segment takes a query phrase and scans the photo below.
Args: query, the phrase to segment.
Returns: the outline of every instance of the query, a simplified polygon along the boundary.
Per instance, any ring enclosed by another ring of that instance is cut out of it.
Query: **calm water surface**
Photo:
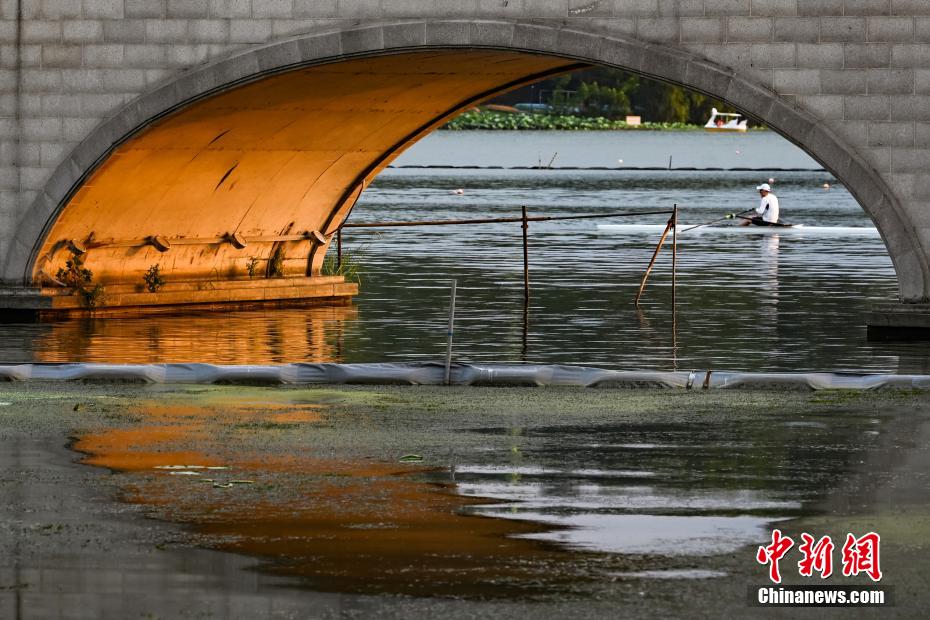
[[[459,282],[455,351],[457,360],[584,364],[611,368],[882,371],[922,372],[928,364],[923,344],[867,343],[864,318],[870,302],[896,297],[896,275],[878,234],[753,234],[723,229],[679,235],[676,310],[672,313],[670,252],[660,256],[639,309],[631,301],[658,238],[658,231],[604,231],[597,224],[663,224],[667,216],[532,223],[529,231],[532,299],[527,314],[523,308],[521,231],[518,224],[345,231],[345,248],[362,265],[361,295],[348,307],[0,326],[0,359],[7,362],[43,361],[268,363],[300,361],[374,362],[439,359],[443,355],[449,280]],[[683,225],[698,223],[758,204],[754,186],[773,177],[784,220],[822,227],[869,227],[873,225],[851,195],[804,153],[770,132],[723,136],[694,132],[439,132],[412,148],[363,195],[350,221],[437,219],[516,216],[524,204],[532,215],[570,215],[664,209],[679,204]],[[809,172],[557,170],[559,166],[603,167],[664,165],[671,154],[676,167],[810,168]],[[553,161],[553,170],[404,168],[435,164],[465,166],[530,166]]]
[[[490,599],[556,596],[569,600],[627,599],[623,583],[638,582],[639,597],[661,598],[659,581],[721,579],[699,588],[699,606],[745,601],[746,583],[758,585],[766,570],[755,562],[755,545],[765,543],[776,526],[798,539],[798,531],[815,531],[838,539],[865,526],[881,532],[885,584],[924,595],[924,548],[928,502],[926,401],[905,393],[894,396],[766,393],[640,392],[622,396],[599,390],[495,388],[306,389],[215,386],[157,386],[122,401],[94,386],[84,389],[85,411],[100,407],[115,424],[76,433],[74,446],[85,464],[109,468],[124,500],[144,506],[147,515],[184,524],[200,545],[259,558],[258,572],[290,577],[316,591]],[[784,560],[781,569],[790,582],[800,578]]]

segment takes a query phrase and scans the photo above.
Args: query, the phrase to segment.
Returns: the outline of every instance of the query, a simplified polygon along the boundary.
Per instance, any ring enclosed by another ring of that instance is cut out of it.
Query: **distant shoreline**
[[[644,122],[638,125],[627,124],[624,120],[581,116],[532,113],[514,113],[484,110],[472,110],[462,114],[443,125],[440,129],[450,131],[493,130],[594,131],[600,130],[621,131],[704,131],[704,125],[681,123]],[[750,127],[750,131],[766,130],[764,126]]]

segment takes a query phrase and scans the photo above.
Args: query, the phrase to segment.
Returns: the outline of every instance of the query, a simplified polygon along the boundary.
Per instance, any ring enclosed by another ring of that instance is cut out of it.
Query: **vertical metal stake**
[[[450,385],[451,381],[451,364],[452,346],[454,330],[454,319],[456,296],[457,280],[452,280],[449,311],[446,354],[444,380],[444,385]]]
[[[672,340],[673,370],[677,371],[677,332],[676,309],[676,288],[677,266],[677,230],[678,208],[676,203],[673,207],[672,222],[672,287],[671,303],[672,305]]]
[[[337,268],[341,268],[342,258],[342,231],[341,233],[342,228],[341,227],[337,229]]]
[[[528,306],[530,297],[529,286],[528,255],[528,223],[526,206],[525,205],[521,207],[522,209],[522,222],[523,244],[524,282],[524,303],[525,307]]]
[[[674,204],[672,218],[672,235],[673,239],[672,258],[672,298],[673,312],[676,301],[676,287],[677,265],[677,231],[678,209],[677,204]]]

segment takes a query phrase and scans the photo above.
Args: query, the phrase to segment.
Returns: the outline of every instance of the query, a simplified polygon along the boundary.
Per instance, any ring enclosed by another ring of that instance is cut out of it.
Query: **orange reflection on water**
[[[343,361],[342,344],[346,322],[356,320],[358,312],[356,306],[345,305],[259,311],[178,315],[152,315],[143,317],[73,320],[43,324],[40,329],[44,330],[34,344],[36,361],[47,362],[152,363],[189,362],[224,364],[242,363],[263,364],[299,361],[319,363]]]
[[[129,428],[107,429],[82,435],[73,447],[87,454],[85,463],[125,472],[123,494],[127,501],[150,506],[157,517],[191,524],[211,547],[262,557],[265,571],[305,578],[313,589],[343,592],[389,592],[416,595],[459,595],[500,596],[541,588],[545,590],[578,577],[564,575],[566,553],[514,536],[542,531],[541,526],[527,522],[470,515],[463,510],[484,500],[457,495],[454,482],[428,482],[426,467],[377,459],[357,448],[346,459],[338,458],[324,437],[333,430],[326,423],[327,409],[317,404],[302,402],[292,392],[277,392],[283,401],[261,404],[243,399],[243,407],[208,393],[197,406],[149,404],[131,411],[134,422]],[[204,469],[157,469],[190,466]]]

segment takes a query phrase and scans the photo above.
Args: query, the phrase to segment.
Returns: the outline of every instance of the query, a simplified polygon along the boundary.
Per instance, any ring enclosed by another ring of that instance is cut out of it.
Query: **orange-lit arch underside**
[[[250,260],[262,274],[276,251],[283,256],[285,275],[317,275],[331,235],[347,215],[361,191],[398,153],[459,111],[493,94],[578,65],[564,59],[535,55],[477,50],[399,54],[321,65],[271,76],[199,101],[155,123],[120,145],[73,196],[51,227],[32,274],[38,280],[62,267],[75,247],[86,248],[85,263],[99,283],[141,284],[144,272],[155,263],[171,281],[245,278]]]

